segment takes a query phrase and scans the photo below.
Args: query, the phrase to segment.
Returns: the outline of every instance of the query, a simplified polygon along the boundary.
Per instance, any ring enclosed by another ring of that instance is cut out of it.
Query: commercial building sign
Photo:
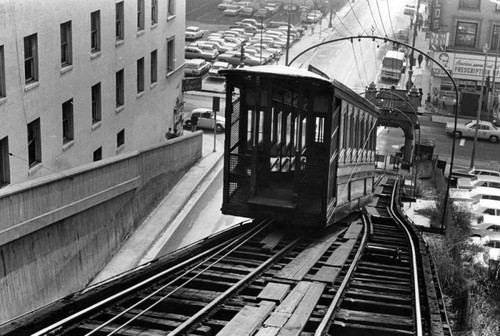
[[[484,55],[461,54],[457,53],[441,52],[435,52],[433,57],[440,62],[440,64],[449,70],[454,78],[460,79],[480,81],[483,77],[484,59]],[[495,60],[495,56],[488,56],[487,59],[485,76],[493,76],[493,71]],[[432,69],[432,75],[439,77],[447,77],[445,73],[437,65],[433,64]],[[497,62],[496,72],[495,76],[500,82],[500,58]]]

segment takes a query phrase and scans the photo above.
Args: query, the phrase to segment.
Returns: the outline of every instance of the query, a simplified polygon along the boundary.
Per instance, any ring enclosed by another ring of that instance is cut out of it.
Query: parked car
[[[234,4],[234,1],[232,0],[223,0],[222,3],[217,6],[218,9],[220,10],[224,10],[228,8],[228,6],[230,6]]]
[[[236,49],[240,47],[241,45],[241,43],[236,43],[227,41],[223,36],[219,37],[209,37],[209,40],[207,41],[213,41],[218,43],[222,45],[224,47],[229,49],[226,51],[231,51]]]
[[[209,52],[213,52],[217,55],[216,56],[220,53],[219,52],[216,46],[212,45],[214,44],[207,43],[207,41],[199,41],[197,42],[192,43],[188,46],[192,47],[196,47],[205,51]]]
[[[267,18],[270,14],[269,10],[266,8],[260,8],[254,13],[254,17],[259,18]]]
[[[266,25],[255,19],[246,18],[246,19],[241,20],[241,22],[246,23],[248,23],[259,29],[265,29],[266,27]]]
[[[231,69],[229,68],[233,67],[228,63],[226,62],[216,61],[213,65],[209,71],[208,76],[208,77],[213,78],[220,79],[225,77],[219,74],[219,70]]]
[[[497,143],[500,138],[500,129],[492,124],[491,122],[485,121],[479,121],[479,125],[475,119],[465,124],[457,123],[456,127],[456,131],[454,131],[454,123],[446,123],[445,130],[447,134],[453,135],[458,138],[465,137],[475,137],[476,127],[478,125],[477,135],[478,139],[484,139],[488,140],[493,143]]]
[[[241,6],[237,5],[230,5],[223,11],[223,15],[228,16],[235,16],[239,15],[240,9],[241,11]]]
[[[252,7],[243,7],[240,11],[239,15],[240,14],[242,16],[253,16],[255,9]]]
[[[227,51],[234,50],[235,48],[235,46],[224,43],[223,40],[219,40],[214,39],[210,40],[202,41],[206,44],[214,46],[218,51],[219,53],[223,53]]]
[[[479,238],[482,243],[484,244],[492,240],[500,241],[500,224],[485,223],[481,223],[471,227],[470,236]]]
[[[201,49],[197,47],[196,47],[189,46],[185,47],[185,58],[188,59],[200,58],[206,60],[210,61],[214,60],[217,56],[216,52],[212,50],[202,49]]]
[[[250,46],[255,48],[258,50],[262,49],[273,54],[275,58],[277,58],[281,55],[283,54],[283,49],[279,48],[274,48],[269,45],[269,44],[262,42],[256,42],[258,43],[250,44]]]
[[[214,113],[211,109],[205,108],[196,108],[184,118],[185,122],[185,127],[191,127],[191,117],[195,114],[198,118],[197,128],[214,129],[214,125],[215,123],[215,128],[217,132],[223,132],[225,125],[225,118],[216,114],[216,119],[214,123]]]
[[[194,26],[187,26],[185,30],[185,40],[194,40],[202,38],[204,35],[204,31],[199,28],[200,27]]]
[[[273,54],[264,50],[260,50],[255,48],[250,47],[245,47],[245,53],[249,54],[254,57],[259,59],[262,63],[266,64],[272,62],[275,58]]]
[[[203,59],[189,59],[185,61],[184,72],[185,76],[201,76],[206,73],[211,69],[211,63]]]
[[[500,201],[482,199],[477,202],[473,204],[472,209],[474,213],[478,216],[483,215],[487,215],[500,216]]]
[[[482,199],[487,199],[500,201],[500,188],[484,187],[476,187],[471,189],[454,189],[450,190],[450,197],[454,199],[467,199],[472,202],[476,202]]]
[[[453,182],[457,182],[458,178],[471,178],[478,175],[496,176],[500,177],[500,172],[491,170],[483,169],[479,169],[475,168],[471,169],[465,168],[454,168],[450,176]]]
[[[230,51],[219,55],[217,58],[218,61],[226,62],[232,65],[237,66],[241,64],[241,55],[240,51]]]
[[[483,175],[479,175],[469,178],[459,178],[456,186],[460,189],[471,189],[475,187],[481,187],[500,188],[500,177],[495,176]]]

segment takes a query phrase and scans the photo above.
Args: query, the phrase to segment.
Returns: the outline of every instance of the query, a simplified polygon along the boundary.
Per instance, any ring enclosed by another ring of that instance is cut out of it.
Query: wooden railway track
[[[356,213],[338,225],[316,235],[308,237],[277,229],[265,222],[242,231],[232,239],[220,239],[220,243],[211,245],[174,266],[152,272],[150,276],[109,294],[105,290],[95,292],[100,299],[89,304],[79,303],[72,305],[72,312],[58,319],[57,315],[64,309],[56,310],[9,324],[7,335],[125,335],[129,336],[178,335],[258,335],[450,335],[438,287],[428,266],[433,263],[422,261],[422,242],[414,239],[415,233],[413,229],[405,231],[397,220],[398,215],[392,208],[393,186],[386,185],[377,198],[377,204],[369,210],[372,220],[365,213]],[[77,297],[66,299],[79,302]]]

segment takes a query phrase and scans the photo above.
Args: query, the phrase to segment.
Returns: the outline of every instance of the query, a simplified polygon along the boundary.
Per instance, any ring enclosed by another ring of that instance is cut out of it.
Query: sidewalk
[[[187,212],[182,210],[189,205],[189,200],[198,194],[202,194],[222,167],[222,158],[224,146],[220,137],[216,143],[216,152],[214,152],[214,139],[213,134],[204,133],[202,143],[202,157],[183,177],[129,238],[115,255],[94,279],[91,284],[95,284],[133,268],[156,257],[155,252],[159,252],[158,240],[162,235],[175,231],[177,227],[182,221],[181,216]]]

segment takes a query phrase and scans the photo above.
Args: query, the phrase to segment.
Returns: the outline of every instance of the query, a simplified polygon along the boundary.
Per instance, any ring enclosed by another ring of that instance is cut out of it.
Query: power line
[[[341,24],[348,33],[348,35],[353,35],[345,25],[338,15],[335,15],[335,17],[339,20]]]
[[[379,4],[378,5],[378,0],[376,0],[376,3],[378,12],[380,19],[384,32],[385,36],[389,36],[388,35],[386,31],[380,11]]]
[[[355,64],[357,71],[360,82],[361,85],[364,86],[363,84],[363,80],[362,80],[358,66],[358,63],[356,57],[356,53],[353,45],[353,41],[351,38],[351,45],[353,53],[354,61],[355,59]]]
[[[368,35],[366,31],[362,25],[358,17],[355,12],[353,7],[350,1],[348,1],[350,7],[358,23],[362,29],[364,34],[367,35]]]
[[[375,28],[380,34],[380,30],[377,24],[371,7],[370,0],[367,0],[367,1],[371,15],[375,26]],[[372,34],[373,36],[373,31]]]
[[[388,13],[389,19],[391,27],[392,32],[392,36],[394,36],[394,32],[391,16],[389,5],[388,1],[386,2]]]
[[[364,58],[361,46],[361,41],[359,38],[358,43],[359,41],[359,47],[362,60],[362,63],[364,70],[367,81],[369,81],[368,78],[368,74],[366,70],[365,61],[364,63]]]

